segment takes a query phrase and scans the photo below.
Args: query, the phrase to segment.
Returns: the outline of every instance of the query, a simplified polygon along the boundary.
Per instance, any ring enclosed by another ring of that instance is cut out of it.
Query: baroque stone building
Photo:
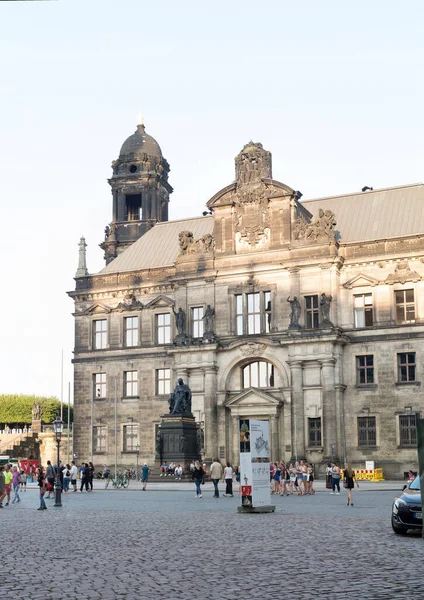
[[[167,399],[179,376],[192,388],[192,409],[199,426],[202,456],[206,461],[216,456],[238,464],[239,418],[262,418],[270,421],[272,460],[306,458],[320,467],[333,457],[363,468],[365,460],[374,460],[388,478],[416,466],[416,420],[424,411],[421,381],[424,374],[424,185],[420,184],[380,190],[365,189],[360,193],[300,202],[300,192],[272,178],[271,154],[258,143],[248,142],[235,159],[235,180],[208,200],[206,216],[168,222],[169,167],[156,141],[141,126],[123,145],[118,160],[112,163],[113,216],[101,245],[105,252],[106,267],[99,273],[89,275],[85,264],[85,242],[82,238],[75,291],[68,293],[75,301],[74,410],[75,449],[80,459],[93,457],[93,461],[133,465],[137,454],[151,464],[158,458],[155,443],[160,418],[168,409]]]

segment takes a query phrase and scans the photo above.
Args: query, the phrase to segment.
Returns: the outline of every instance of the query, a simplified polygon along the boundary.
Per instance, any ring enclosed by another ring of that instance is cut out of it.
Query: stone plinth
[[[31,431],[34,433],[41,433],[42,431],[42,421],[40,420],[32,420],[31,427]]]
[[[191,462],[199,458],[197,438],[197,426],[194,416],[169,414],[161,417],[161,422],[159,430],[159,438],[157,446],[156,460],[160,463],[164,462],[181,464],[186,473]]]
[[[237,512],[246,514],[247,513],[255,514],[275,512],[275,505],[269,505],[255,506],[257,507],[241,505],[237,507]]]

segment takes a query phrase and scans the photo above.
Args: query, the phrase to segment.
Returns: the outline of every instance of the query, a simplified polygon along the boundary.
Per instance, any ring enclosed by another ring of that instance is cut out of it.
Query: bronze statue
[[[184,383],[182,378],[179,378],[177,385],[174,390],[171,394],[168,400],[169,405],[169,409],[170,414],[184,414],[191,415],[192,394],[190,389],[188,385]]]
[[[207,333],[213,333],[213,329],[214,309],[208,304],[204,314],[203,316],[204,326],[204,332]]]
[[[289,329],[299,329],[299,321],[301,306],[296,295],[292,298],[289,296],[287,299],[291,306],[290,322]]]
[[[179,336],[183,336],[185,335],[186,323],[186,317],[185,312],[181,309],[183,308],[179,308],[177,313],[174,309],[173,309],[177,331]]]
[[[329,318],[330,312],[330,304],[332,300],[332,296],[331,295],[327,296],[324,292],[321,295],[320,305],[321,313],[321,325],[324,326],[328,325],[332,326],[332,324]]]

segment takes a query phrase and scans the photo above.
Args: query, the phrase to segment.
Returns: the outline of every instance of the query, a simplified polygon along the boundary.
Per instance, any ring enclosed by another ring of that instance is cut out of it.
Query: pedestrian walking
[[[22,491],[26,492],[27,475],[26,474],[24,470],[22,469],[20,473],[19,481],[20,483],[20,490],[22,493]]]
[[[87,488],[87,491],[91,491],[92,493],[93,489],[93,482],[95,469],[93,463],[89,461],[88,466],[89,472],[88,476],[88,480],[90,488],[89,490]]]
[[[45,498],[49,498],[53,495],[52,493],[54,484],[55,474],[54,469],[52,465],[50,460],[48,460],[45,475],[43,471],[43,475],[46,481],[44,483],[45,487],[48,492],[48,494]]]
[[[6,495],[5,486],[4,470],[4,466],[2,464],[0,467],[0,508],[4,508],[2,504],[2,502]]]
[[[142,491],[145,491],[148,480],[150,469],[147,464],[148,463],[144,463],[141,469],[141,475],[142,487]]]
[[[355,485],[359,488],[359,484],[355,476],[355,472],[352,468],[350,463],[347,463],[346,468],[344,471],[344,486],[347,490],[348,495],[347,506],[353,506],[352,495],[352,491]]]
[[[89,466],[87,463],[83,463],[83,469],[81,473],[81,479],[80,492],[84,492],[83,491],[84,485],[87,493],[89,490]]]
[[[218,484],[223,472],[222,465],[219,463],[218,458],[214,458],[210,468],[210,474],[214,487],[214,498],[219,498],[219,491]]]
[[[62,471],[63,477],[63,493],[67,495],[69,491],[69,487],[71,479],[71,467],[68,463]]]
[[[204,479],[205,474],[203,469],[198,460],[197,459],[194,463],[194,467],[192,471],[192,478],[195,484],[196,488],[196,498],[202,498],[201,487],[200,487]]]
[[[73,492],[77,492],[77,481],[78,469],[76,466],[74,461],[71,461],[70,478],[70,482],[73,487]]]
[[[19,478],[20,476],[18,467],[15,464],[12,468],[12,483],[14,494],[13,501],[12,499],[12,504],[21,502],[21,500],[19,494],[20,485]]]
[[[8,506],[10,501],[11,496],[12,482],[12,474],[11,469],[9,464],[8,463],[5,467],[4,474],[5,486],[6,500],[5,506]]]
[[[340,493],[340,485],[341,471],[339,467],[334,463],[333,462],[331,466],[332,484],[332,490],[331,494],[335,494],[335,492],[338,496]],[[337,492],[335,491],[336,489],[337,487]]]
[[[227,461],[226,466],[224,469],[224,478],[226,485],[226,490],[223,496],[228,497],[233,497],[233,470],[230,464],[231,463]]]
[[[40,506],[37,510],[46,510],[47,508],[46,504],[45,503],[44,497],[46,490],[45,484],[46,480],[45,479],[45,475],[42,467],[39,467],[38,472],[38,476],[37,478],[39,490]]]

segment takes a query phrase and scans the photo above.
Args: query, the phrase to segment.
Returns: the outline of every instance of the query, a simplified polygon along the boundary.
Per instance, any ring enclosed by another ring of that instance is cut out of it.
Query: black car
[[[392,508],[392,514],[391,521],[393,530],[397,534],[405,534],[410,529],[421,530],[423,526],[422,509],[422,504],[420,488],[420,479],[418,475],[409,485],[404,487],[403,491],[395,499]]]

